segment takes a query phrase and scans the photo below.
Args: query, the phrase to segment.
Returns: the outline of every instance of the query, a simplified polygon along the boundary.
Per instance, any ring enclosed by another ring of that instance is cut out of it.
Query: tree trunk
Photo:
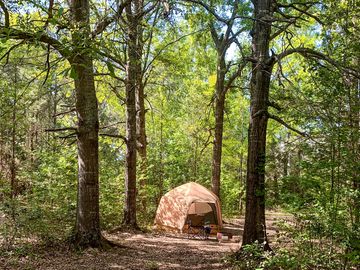
[[[74,23],[80,28],[75,31],[72,36],[75,48],[74,55],[71,61],[71,65],[76,74],[75,82],[76,102],[76,109],[78,120],[77,136],[78,158],[78,182],[77,209],[75,233],[74,241],[76,245],[83,247],[99,247],[101,244],[101,235],[99,217],[99,183],[98,179],[99,175],[98,168],[98,132],[99,128],[98,113],[98,107],[95,89],[92,58],[89,52],[89,36],[90,32],[89,19],[89,4],[87,0],[71,0],[71,13]]]
[[[136,46],[136,63],[135,61],[136,69],[136,110],[137,114],[136,121],[137,145],[137,149],[139,156],[140,171],[139,178],[139,182],[141,191],[139,195],[141,203],[142,211],[146,211],[146,199],[145,188],[147,180],[147,148],[146,125],[146,120],[145,113],[146,115],[145,104],[145,94],[144,90],[145,86],[143,82],[143,74],[142,59],[144,43],[143,40],[143,16],[138,16],[134,22],[134,27],[137,28],[135,37],[137,41]],[[140,14],[144,9],[143,5],[143,1],[139,0],[135,0],[135,6],[136,14]]]
[[[137,143],[137,150],[139,154],[139,160],[140,168],[139,181],[141,192],[140,198],[142,210],[146,212],[146,199],[145,188],[147,180],[147,141],[146,137],[145,116],[144,93],[144,88],[141,82],[142,78],[136,82],[141,85],[136,87],[136,109],[137,115],[136,119]],[[138,61],[142,61],[139,58]],[[141,64],[140,67],[141,69]]]
[[[266,136],[267,123],[268,119],[267,108],[271,73],[273,64],[273,60],[269,55],[269,45],[271,29],[271,18],[272,14],[271,7],[271,0],[253,0],[255,20],[253,31],[253,57],[255,61],[252,68],[251,89],[250,120],[247,171],[246,204],[245,221],[242,245],[253,244],[256,240],[259,244],[264,245],[265,250],[271,249],[267,241],[265,218],[265,158]]]
[[[137,54],[137,42],[138,34],[137,29],[138,23],[136,11],[137,11],[138,0],[133,0],[126,7],[126,15],[128,26],[127,48],[128,60],[127,66],[126,89],[126,157],[125,180],[125,200],[123,221],[123,225],[132,228],[137,228],[136,213],[136,150],[137,152],[136,143],[136,91],[138,74],[139,57]]]
[[[217,66],[216,94],[215,92],[215,132],[213,144],[212,170],[212,190],[220,199],[220,185],[221,169],[222,149],[223,133],[224,111],[226,91],[225,90],[225,70],[226,72],[225,55],[226,49],[223,47],[217,50],[218,57]]]
[[[244,156],[242,150],[240,153],[239,176],[240,189],[239,198],[239,211],[241,216],[243,214],[244,206],[244,199],[243,201],[244,193],[244,186],[245,186],[243,174],[243,170]]]
[[[17,192],[16,173],[16,130],[17,124],[16,126],[17,117],[16,119],[17,105],[17,91],[18,90],[14,89],[15,93],[14,94],[14,100],[12,114],[12,129],[11,150],[11,160],[10,169],[11,189],[11,198],[15,198]],[[16,79],[17,70],[15,70],[15,86],[17,77]]]

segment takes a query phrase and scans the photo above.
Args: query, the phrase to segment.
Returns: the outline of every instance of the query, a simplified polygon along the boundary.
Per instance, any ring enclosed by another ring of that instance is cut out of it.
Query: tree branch
[[[8,62],[11,51],[15,49],[25,43],[25,41],[23,40],[18,43],[10,47],[8,51],[0,58],[0,61],[6,57],[7,57],[7,59],[6,63]]]
[[[112,134],[103,133],[99,133],[99,136],[102,136],[115,138],[119,138],[126,142],[127,142],[127,138],[126,137],[122,135]]]
[[[77,136],[77,132],[73,132],[75,133],[71,133],[67,135],[63,136],[58,136],[58,138],[62,139],[66,139],[76,137]]]
[[[309,137],[309,135],[307,133],[300,131],[297,129],[292,127],[283,120],[277,116],[273,115],[269,113],[267,113],[268,117],[269,118],[270,118],[276,121],[284,126],[289,129],[304,137]]]
[[[9,14],[9,12],[5,4],[2,0],[0,0],[0,6],[4,13],[5,19],[5,26],[7,29],[10,25]]]
[[[48,25],[50,21],[53,17],[53,12],[54,0],[49,0],[49,5],[47,13],[48,15],[47,21],[46,19],[44,26],[44,29],[47,28]]]
[[[236,79],[237,78],[241,76],[241,74],[247,63],[248,62],[244,62],[244,63],[238,65],[238,67],[236,71],[231,75],[226,84],[224,88],[225,92],[227,92],[231,87],[233,83]]]
[[[53,115],[54,118],[59,116],[67,114],[73,112],[75,112],[77,110],[74,108],[68,111],[58,113]]]
[[[119,5],[118,9],[114,15],[113,16],[104,18],[103,20],[97,23],[95,28],[91,35],[92,38],[94,38],[98,35],[102,33],[110,24],[117,20],[121,17],[122,13],[125,8],[130,2],[130,0],[126,0]]]
[[[78,130],[74,127],[65,127],[63,128],[55,128],[45,129],[45,132],[59,132],[71,130],[74,131]]]
[[[283,110],[282,109],[276,102],[272,101],[267,101],[267,105],[274,108],[279,111]]]
[[[297,53],[301,55],[306,58],[307,57],[308,57],[325,61],[339,69],[339,70],[344,71],[353,76],[360,79],[360,70],[356,70],[351,68],[345,67],[344,66],[328,56],[322,53],[315,50],[308,48],[300,47],[298,48],[288,49],[276,56],[276,62],[282,61],[280,60],[292,54]]]
[[[24,40],[32,42],[39,41],[40,41],[51,46],[55,49],[64,57],[70,61],[68,62],[72,62],[72,52],[67,48],[58,40],[49,36],[44,32],[46,31],[40,31],[36,33],[26,32],[14,28],[8,27],[0,27],[0,38],[19,40]]]

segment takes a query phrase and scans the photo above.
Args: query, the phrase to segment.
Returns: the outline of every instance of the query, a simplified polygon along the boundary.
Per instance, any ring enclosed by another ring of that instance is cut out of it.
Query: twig
[[[71,133],[67,135],[63,136],[58,136],[58,138],[62,139],[66,139],[76,137],[77,135],[77,133],[75,132],[73,133]]]
[[[65,127],[63,128],[57,128],[45,129],[45,132],[59,132],[71,130],[75,131],[78,130],[74,127]]]
[[[127,138],[125,136],[116,134],[115,134],[99,133],[99,136],[102,136],[115,138],[119,138],[125,141],[126,142],[127,142]]]
[[[70,113],[76,111],[76,109],[74,108],[68,111],[58,113],[53,115],[54,118],[62,115]]]
[[[16,48],[25,43],[25,41],[23,40],[18,43],[9,48],[9,49],[0,59],[0,61],[6,57],[7,57],[7,61],[6,61],[5,65],[8,63],[10,54],[12,50],[16,49]]]

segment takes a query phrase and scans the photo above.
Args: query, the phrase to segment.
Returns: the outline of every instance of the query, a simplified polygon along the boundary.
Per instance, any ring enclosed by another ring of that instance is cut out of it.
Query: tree
[[[127,52],[128,58],[126,80],[126,152],[125,185],[125,199],[123,225],[127,226],[137,228],[136,215],[136,150],[137,135],[136,130],[137,126],[136,115],[136,91],[139,91],[139,73],[141,70],[141,50],[139,50],[139,35],[141,35],[138,31],[140,15],[139,15],[142,10],[142,4],[141,0],[133,0],[126,8],[127,30]]]
[[[91,50],[92,42],[92,38],[102,32],[118,15],[116,14],[112,17],[106,18],[102,21],[98,23],[98,27],[92,33],[90,29],[90,12],[89,1],[85,0],[72,0],[69,7],[70,13],[70,19],[67,23],[74,27],[71,37],[71,47],[55,38],[47,34],[46,30],[52,31],[51,24],[55,22],[59,28],[64,27],[61,23],[61,18],[55,18],[62,15],[63,7],[57,6],[57,14],[54,13],[54,1],[49,1],[49,7],[41,9],[46,11],[47,17],[44,21],[44,28],[35,32],[25,31],[11,26],[10,21],[10,17],[8,8],[4,2],[0,0],[0,5],[5,15],[5,22],[0,28],[0,37],[4,39],[25,40],[34,44],[41,42],[53,48],[63,57],[67,59],[70,64],[75,84],[76,102],[75,106],[78,119],[77,128],[70,127],[58,129],[61,130],[71,130],[75,132],[77,137],[78,157],[78,185],[77,212],[75,229],[74,234],[74,243],[79,246],[84,247],[90,246],[97,247],[102,245],[102,238],[100,228],[99,211],[98,138],[99,125],[97,100],[95,90],[93,64],[93,58]],[[121,13],[124,7],[123,5],[119,5],[118,13]],[[37,29],[34,23],[33,28]],[[65,32],[64,38],[67,39]]]
[[[213,146],[212,169],[212,190],[219,198],[220,196],[221,161],[222,157],[223,131],[226,94],[231,87],[233,87],[233,83],[240,75],[245,65],[239,63],[235,71],[227,78],[226,77],[230,71],[231,65],[235,65],[231,61],[226,64],[226,55],[229,48],[234,42],[235,44],[238,35],[243,32],[243,28],[234,33],[233,26],[238,15],[239,8],[239,3],[235,1],[232,12],[231,17],[227,20],[224,19],[226,27],[225,32],[220,34],[216,31],[214,23],[210,24],[211,35],[217,52],[216,87],[214,98],[215,108],[214,112],[215,118],[215,122]]]
[[[250,244],[256,241],[265,244],[264,249],[270,249],[267,241],[265,219],[265,160],[266,134],[268,115],[266,114],[268,105],[270,81],[274,59],[269,56],[269,46],[271,31],[271,20],[273,13],[272,4],[272,0],[254,0],[254,23],[252,41],[253,48],[252,57],[253,60],[250,87],[251,100],[250,107],[250,119],[248,139],[247,183],[246,190],[246,204],[245,221],[242,245]]]
[[[228,61],[226,59],[227,53],[231,45],[236,44],[238,45],[240,50],[243,50],[237,37],[246,30],[246,27],[242,27],[242,25],[235,22],[243,17],[241,13],[246,12],[246,8],[239,8],[240,4],[246,5],[237,1],[224,6],[231,11],[231,15],[228,18],[220,16],[213,7],[204,2],[200,1],[188,0],[188,2],[191,2],[201,6],[208,12],[211,17],[209,24],[211,35],[217,55],[216,64],[216,74],[215,93],[212,101],[214,104],[214,114],[215,122],[213,144],[212,169],[212,191],[220,198],[221,160],[222,156],[223,135],[225,106],[226,95],[230,88],[232,88],[235,80],[240,76],[247,62],[242,59],[238,59],[234,64],[234,60]]]
[[[273,1],[258,1],[254,0],[254,26],[251,32],[253,52],[251,58],[253,65],[251,82],[250,113],[248,161],[246,202],[247,202],[245,218],[245,224],[243,238],[243,245],[249,244],[257,241],[264,246],[264,249],[270,249],[266,236],[265,213],[265,156],[267,120],[272,119],[283,125],[287,128],[303,136],[308,137],[306,133],[302,132],[288,124],[285,121],[269,112],[268,108],[272,107],[278,110],[282,108],[269,98],[270,83],[273,67],[277,64],[279,72],[286,81],[286,77],[283,72],[281,63],[283,59],[293,54],[298,54],[304,57],[308,61],[323,61],[340,70],[348,72],[355,77],[357,73],[353,68],[349,68],[345,65],[341,64],[327,55],[303,44],[298,44],[290,38],[288,41],[290,48],[285,47],[280,53],[276,54],[274,48],[271,49],[272,55],[270,56],[269,52],[271,47],[270,42],[275,41],[278,36],[290,33],[294,34],[290,29],[297,26],[297,22],[306,18],[310,18],[317,23],[322,24],[321,20],[313,14],[317,7],[311,2],[297,3],[293,4],[281,3],[276,3]],[[277,29],[272,32],[272,26]]]

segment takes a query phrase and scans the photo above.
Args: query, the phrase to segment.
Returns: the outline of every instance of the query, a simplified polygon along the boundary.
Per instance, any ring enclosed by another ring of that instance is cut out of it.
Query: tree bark
[[[225,97],[225,93],[219,93],[215,100],[215,132],[213,144],[212,173],[212,190],[220,199],[220,188],[221,166],[222,152],[223,130],[224,113]]]
[[[137,14],[136,15],[139,0],[133,0],[125,9],[128,26],[127,27],[127,50],[128,58],[126,84],[126,157],[125,180],[125,200],[123,220],[123,225],[132,228],[137,228],[136,213],[136,162],[137,158],[136,137],[136,93],[138,73],[139,59],[137,52],[138,25]]]
[[[212,190],[220,199],[220,183],[221,171],[222,149],[223,133],[224,111],[226,93],[225,82],[226,69],[225,56],[227,48],[226,44],[227,40],[222,39],[218,39],[217,35],[213,32],[213,40],[216,45],[217,49],[217,77],[216,81],[215,102],[215,131],[213,143],[212,171]]]
[[[146,121],[145,114],[146,116],[145,103],[145,86],[143,82],[143,75],[144,77],[142,62],[143,51],[144,47],[143,36],[143,16],[137,16],[134,20],[134,27],[136,27],[136,32],[134,38],[137,40],[136,45],[136,59],[135,63],[136,67],[136,110],[137,114],[136,117],[137,149],[139,156],[140,171],[139,174],[139,183],[141,191],[139,195],[141,203],[142,211],[146,211],[146,207],[145,188],[147,180],[147,148],[146,125]],[[142,0],[135,0],[134,2],[136,14],[141,14],[144,8]]]
[[[273,60],[269,55],[269,45],[271,29],[271,19],[272,15],[271,4],[272,0],[253,0],[255,22],[254,22],[252,46],[253,46],[253,58],[255,61],[252,68],[250,111],[249,138],[248,152],[247,173],[246,202],[245,221],[242,246],[256,242],[264,246],[265,251],[271,249],[267,240],[265,218],[265,160],[266,132],[268,119],[267,108],[270,83],[270,78],[273,64]]]
[[[99,187],[98,148],[98,132],[99,128],[98,111],[98,107],[95,89],[92,58],[89,52],[89,38],[90,34],[89,17],[89,2],[86,0],[71,0],[71,13],[74,24],[78,27],[72,36],[74,44],[74,56],[71,60],[71,65],[76,74],[75,82],[76,102],[76,109],[78,120],[77,136],[78,158],[78,183],[76,223],[74,241],[76,245],[83,247],[99,247],[101,244],[101,235],[99,217]]]
[[[15,82],[14,97],[12,115],[12,128],[11,149],[11,160],[10,169],[11,189],[11,198],[15,198],[17,192],[17,188],[16,177],[17,179],[16,172],[17,174],[16,165],[16,139],[17,123],[17,119],[16,115],[17,111],[17,92],[16,88],[17,78],[17,68],[15,68],[15,77],[14,84]]]

